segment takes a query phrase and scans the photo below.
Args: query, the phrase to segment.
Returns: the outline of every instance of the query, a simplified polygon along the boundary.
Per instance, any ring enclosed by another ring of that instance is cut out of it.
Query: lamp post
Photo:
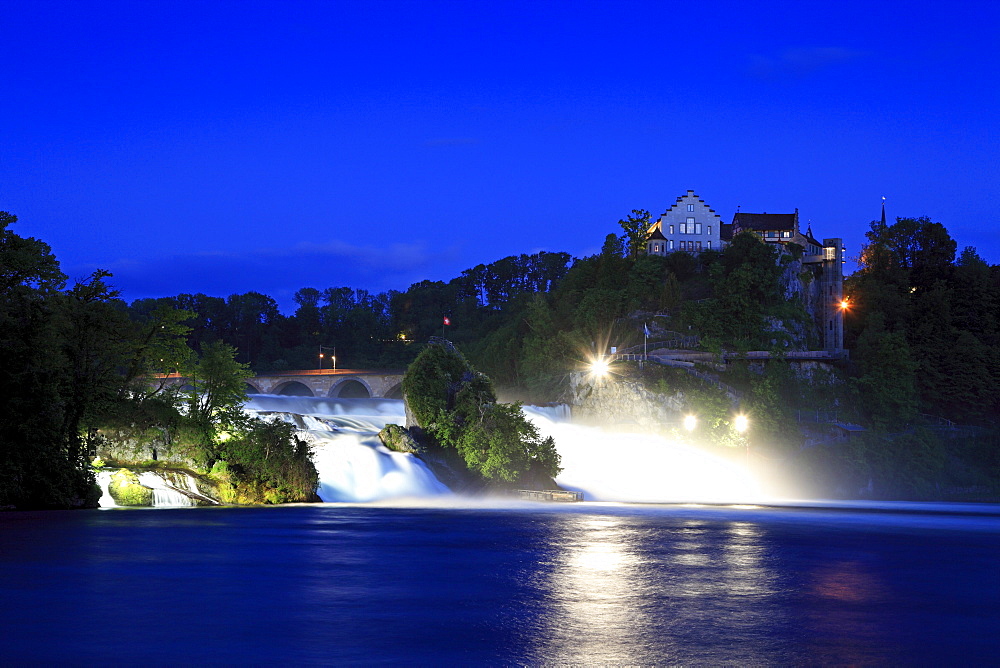
[[[319,353],[318,357],[319,361],[319,369],[323,369],[323,362],[325,355],[323,350],[331,350],[334,352],[330,357],[332,361],[332,368],[336,370],[336,347],[322,346],[322,344],[319,348]]]

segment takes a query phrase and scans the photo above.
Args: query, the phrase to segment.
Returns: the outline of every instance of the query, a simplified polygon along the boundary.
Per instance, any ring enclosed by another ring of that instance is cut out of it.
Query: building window
[[[791,238],[791,231],[787,231],[787,230],[782,232],[782,237],[785,238]]]
[[[674,226],[675,225],[671,224],[669,226],[669,234],[673,235],[674,233]]]
[[[710,225],[708,226],[707,227],[707,234],[710,235],[712,234],[712,226]]]
[[[836,260],[836,247],[825,247],[824,252],[824,260]]]
[[[712,241],[710,240],[708,241],[707,242],[707,249],[710,250],[712,249]]]
[[[669,250],[673,250],[674,248],[674,240],[670,239],[672,240],[668,240],[668,246]]]
[[[700,223],[695,223],[694,226],[694,234],[699,234],[699,236],[702,232],[702,224]]]
[[[692,204],[687,204],[687,211],[689,212],[693,212],[694,210],[694,205]]]
[[[697,251],[701,251],[702,249],[702,242],[700,241],[694,242],[695,244],[695,250]]]

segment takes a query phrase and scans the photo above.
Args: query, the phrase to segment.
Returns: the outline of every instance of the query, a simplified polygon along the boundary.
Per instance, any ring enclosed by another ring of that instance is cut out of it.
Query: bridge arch
[[[329,396],[333,398],[369,398],[373,396],[372,390],[368,383],[364,380],[359,378],[349,378],[341,381],[330,388]]]
[[[384,398],[393,399],[403,399],[402,383],[398,383],[393,386],[384,393]]]
[[[245,380],[245,389],[247,394],[262,394],[262,391],[257,387],[249,380]]]
[[[296,381],[287,381],[275,387],[273,392],[275,394],[287,396],[301,396],[310,397],[315,396],[311,389],[303,383]]]

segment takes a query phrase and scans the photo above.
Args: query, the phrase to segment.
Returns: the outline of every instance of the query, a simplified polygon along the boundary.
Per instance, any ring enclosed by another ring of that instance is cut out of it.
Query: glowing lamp
[[[697,419],[695,415],[688,415],[684,417],[683,423],[684,427],[689,431],[693,431],[697,426]]]
[[[749,425],[748,420],[746,416],[741,414],[735,417],[734,427],[738,433],[742,433],[746,431]]]
[[[609,367],[608,362],[602,359],[599,359],[592,362],[590,368],[591,373],[596,376],[605,376],[609,371]]]

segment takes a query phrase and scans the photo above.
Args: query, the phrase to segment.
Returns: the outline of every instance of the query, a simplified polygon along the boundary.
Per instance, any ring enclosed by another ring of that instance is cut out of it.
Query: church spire
[[[885,198],[883,195],[882,199],[881,220],[881,224],[882,228],[886,228],[885,202]]]

